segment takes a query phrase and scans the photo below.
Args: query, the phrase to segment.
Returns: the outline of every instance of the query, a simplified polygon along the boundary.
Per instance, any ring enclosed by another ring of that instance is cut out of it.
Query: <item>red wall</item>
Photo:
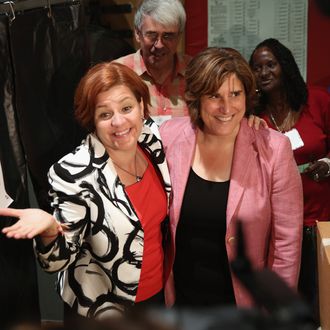
[[[315,0],[309,0],[308,27],[308,45],[307,68],[307,82],[311,84],[322,85],[320,86],[330,87],[330,13],[327,15],[321,11],[317,5]]]
[[[194,55],[203,49],[207,47],[207,1],[193,0],[185,0],[185,6],[187,17],[186,29],[185,42],[185,49],[186,53],[190,55]]]
[[[330,85],[330,12],[328,16],[321,12],[315,1],[317,0],[309,0],[308,25],[308,45],[307,68],[307,82],[310,84],[314,84],[329,87]],[[207,1],[193,0],[186,0],[185,5],[187,14],[186,37],[185,39],[186,43],[185,48],[187,54],[194,55],[199,51],[207,47]]]

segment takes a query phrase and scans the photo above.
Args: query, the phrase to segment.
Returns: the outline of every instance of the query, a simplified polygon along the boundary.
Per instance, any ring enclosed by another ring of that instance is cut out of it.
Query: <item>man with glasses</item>
[[[186,19],[186,14],[182,3],[178,0],[144,0],[138,8],[134,18],[135,30],[135,36],[140,45],[140,49],[136,53],[125,56],[118,59],[115,61],[125,64],[139,74],[143,80],[147,83],[151,96],[151,102],[150,113],[154,120],[159,124],[168,119],[174,116],[181,116],[188,115],[188,110],[184,98],[185,83],[184,76],[185,68],[190,59],[189,55],[182,55],[177,53],[179,41],[185,25]]]

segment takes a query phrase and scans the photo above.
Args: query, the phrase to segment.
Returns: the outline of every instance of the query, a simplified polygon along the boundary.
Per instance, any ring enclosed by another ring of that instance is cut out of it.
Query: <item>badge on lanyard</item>
[[[289,131],[284,133],[289,139],[291,143],[292,150],[295,150],[304,146],[304,143],[298,131],[294,128]]]
[[[170,115],[163,115],[159,116],[151,116],[151,117],[158,126],[161,126],[161,124],[168,120],[172,118],[172,116]]]

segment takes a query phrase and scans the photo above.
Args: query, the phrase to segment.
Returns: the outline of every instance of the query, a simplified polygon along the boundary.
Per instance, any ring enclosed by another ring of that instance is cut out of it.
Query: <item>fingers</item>
[[[28,239],[32,238],[42,231],[45,230],[44,227],[47,227],[48,223],[43,221],[44,220],[38,218],[38,214],[41,214],[43,218],[44,213],[38,211],[33,209],[20,209],[0,208],[0,215],[5,216],[14,217],[18,218],[18,221],[10,226],[2,229],[2,233],[6,235],[8,238],[21,239]]]
[[[248,120],[248,126],[252,128],[253,126],[257,131],[259,128],[259,127],[261,119],[258,117],[253,115],[249,115]]]
[[[259,117],[255,116],[254,123],[254,128],[257,130],[259,130],[259,128],[263,128],[267,129],[268,127],[267,122],[263,119]]]
[[[0,216],[14,217],[19,218],[21,213],[21,210],[12,208],[0,208]]]
[[[35,228],[22,226],[13,228],[13,226],[5,228],[1,231],[9,238],[20,239],[31,239],[38,235],[38,231]]]
[[[264,119],[260,118],[260,127],[267,129],[269,128],[267,123]]]
[[[253,115],[249,115],[248,120],[248,126],[251,127],[253,126],[254,122],[254,120],[255,116]]]
[[[316,162],[311,163],[309,167],[305,169],[303,173],[305,174],[313,180],[317,182],[321,181],[326,178],[327,169],[327,165],[324,163],[320,161],[316,161]]]
[[[261,119],[260,118],[256,117],[257,118],[259,118],[254,121],[254,128],[257,130],[259,130],[260,125],[261,121]]]
[[[18,231],[21,227],[19,223],[18,222],[14,224],[13,225],[2,229],[2,232],[6,234],[12,232]]]
[[[260,126],[262,128],[268,128],[267,122],[263,119],[257,116],[251,115],[249,115],[248,120],[248,125],[249,127],[253,127],[257,130],[259,130]]]
[[[9,227],[5,229],[9,229],[7,231],[3,230],[3,234],[4,232],[8,238],[12,238],[19,239],[24,238],[24,235],[20,229],[12,229],[11,227]]]
[[[22,226],[20,221],[15,224],[9,227],[4,228],[2,231],[8,238],[13,238],[18,239],[27,238],[27,235],[31,232],[32,228],[29,226],[23,225]]]

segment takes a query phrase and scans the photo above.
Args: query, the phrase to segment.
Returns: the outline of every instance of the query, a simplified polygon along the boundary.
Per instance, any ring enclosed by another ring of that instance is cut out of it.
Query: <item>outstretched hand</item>
[[[42,210],[38,209],[22,209],[4,208],[0,208],[0,216],[14,217],[19,219],[14,225],[5,228],[1,231],[9,238],[22,239],[30,239],[40,234],[51,231],[61,231],[61,226],[59,226],[54,217],[50,214]]]
[[[264,128],[268,128],[268,126],[265,120],[257,116],[253,115],[249,115],[248,119],[248,123],[249,127],[254,127],[257,131],[260,127]]]

